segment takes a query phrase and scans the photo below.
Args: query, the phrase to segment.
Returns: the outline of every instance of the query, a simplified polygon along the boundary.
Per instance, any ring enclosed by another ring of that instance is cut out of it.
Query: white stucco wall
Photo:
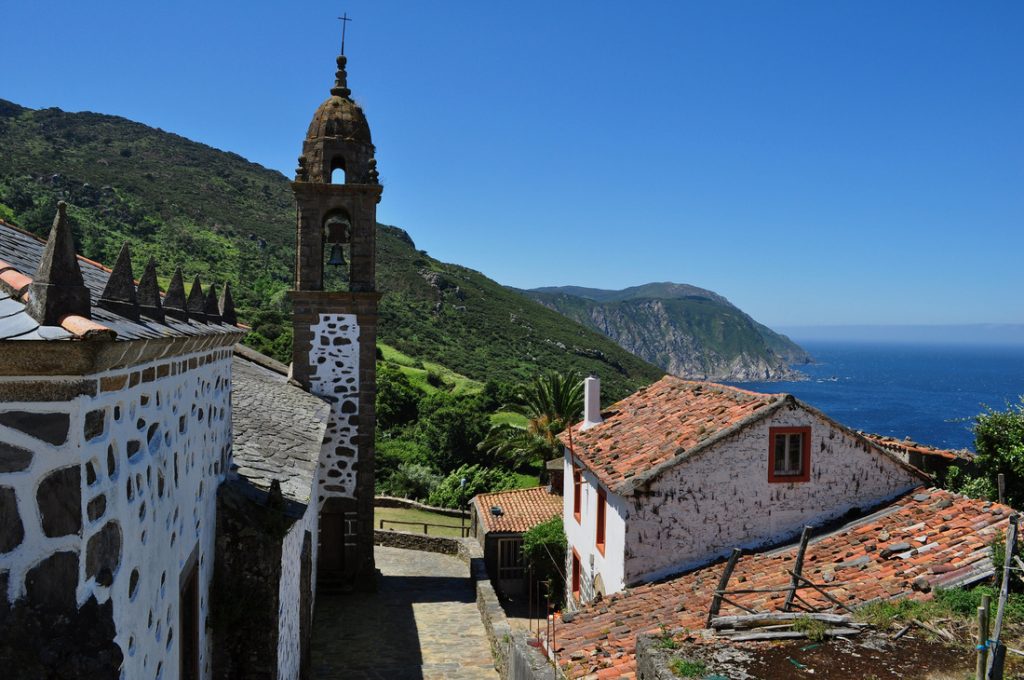
[[[279,615],[278,664],[278,680],[294,680],[299,678],[301,662],[300,627],[301,566],[301,557],[304,537],[307,531],[311,534],[311,587],[315,588],[315,576],[317,533],[317,510],[315,504],[310,503],[301,519],[290,528],[282,543],[282,560],[281,579],[279,585]]]
[[[117,641],[124,654],[122,678],[176,678],[179,674],[179,572],[197,548],[200,600],[200,667],[203,678],[211,676],[206,624],[209,586],[213,571],[217,488],[229,463],[231,439],[231,349],[220,349],[158,360],[146,365],[86,377],[98,382],[95,396],[85,394],[63,402],[3,402],[0,410],[67,415],[71,419],[68,440],[54,446],[9,427],[0,427],[0,440],[31,450],[34,456],[28,469],[0,475],[0,485],[15,487],[26,538],[13,551],[0,555],[0,570],[10,571],[8,600],[23,596],[25,572],[56,551],[71,550],[79,554],[78,604],[94,595],[101,604],[111,600]],[[39,513],[34,503],[36,486],[49,472],[72,464],[81,467],[82,534],[52,538],[43,537]],[[98,585],[96,578],[85,578],[88,541],[104,527],[116,527],[120,534],[120,559],[109,586]],[[88,441],[83,435],[87,414],[103,412],[103,431]],[[93,521],[88,520],[87,507],[101,496],[106,509]],[[34,383],[60,383],[81,378],[34,378]],[[20,379],[0,378],[0,389],[14,386]]]
[[[573,511],[574,493],[573,467],[570,454],[566,451],[564,457],[563,494],[563,524],[569,548],[567,552],[566,586],[571,592],[571,555],[574,548],[581,559],[581,582],[580,597],[583,602],[589,601],[599,591],[609,595],[624,588],[624,559],[626,519],[628,515],[628,509],[623,499],[607,490],[607,503],[605,523],[605,551],[602,556],[596,545],[598,490],[599,484],[596,476],[584,468],[581,495],[581,516],[578,522]]]
[[[837,518],[854,508],[866,509],[890,499],[926,481],[818,415],[795,404],[784,406],[771,416],[744,429],[663,473],[630,501],[630,515],[626,534],[625,581],[630,584],[663,576],[706,563],[731,552],[734,547],[753,548],[777,543],[799,534],[804,525],[818,525]],[[769,427],[811,426],[810,481],[799,483],[769,483],[768,478]]]

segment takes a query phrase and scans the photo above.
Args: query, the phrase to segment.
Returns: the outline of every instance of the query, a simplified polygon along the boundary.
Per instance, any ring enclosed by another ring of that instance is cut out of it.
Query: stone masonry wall
[[[774,544],[798,535],[804,525],[818,525],[837,518],[854,509],[868,509],[923,483],[923,479],[865,442],[814,413],[794,404],[782,408],[771,416],[744,429],[660,475],[646,491],[640,490],[627,504],[625,563],[627,584],[655,578],[709,562],[728,553],[735,547],[752,548]],[[810,479],[806,482],[772,484],[768,480],[769,427],[811,427]]]
[[[199,627],[202,677],[209,677],[209,657],[205,635],[209,585],[212,572],[217,487],[229,463],[231,438],[230,349],[218,349],[174,357],[82,378],[0,378],[0,586],[0,603],[62,597],[83,610],[96,604],[110,613],[116,632],[114,639],[124,659],[123,677],[178,677],[179,571],[195,550],[198,564],[201,620]],[[48,589],[38,587],[40,568],[50,574]],[[60,640],[50,652],[61,660]],[[53,577],[54,573],[70,573],[72,577]]]
[[[373,543],[376,325],[379,293],[292,291],[294,336],[293,351],[293,376],[308,390],[332,404],[332,411],[321,456],[317,482],[317,506],[320,510],[329,498],[345,499],[353,510],[346,510],[346,567],[361,587],[373,588]]]

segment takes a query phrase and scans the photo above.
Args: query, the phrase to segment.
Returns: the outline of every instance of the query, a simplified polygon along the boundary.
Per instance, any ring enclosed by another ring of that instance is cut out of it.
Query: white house
[[[799,533],[804,525],[820,525],[878,505],[930,479],[888,451],[787,394],[760,394],[726,386],[668,376],[600,412],[598,380],[588,377],[585,392],[585,421],[564,432],[564,524],[569,546],[566,579],[573,604],[705,564],[738,548],[750,549],[781,543]]]

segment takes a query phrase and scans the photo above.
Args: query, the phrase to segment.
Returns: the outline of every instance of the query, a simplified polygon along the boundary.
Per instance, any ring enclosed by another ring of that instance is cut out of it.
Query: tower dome
[[[346,57],[342,55],[337,58],[336,82],[330,91],[332,95],[318,107],[309,126],[299,161],[296,180],[327,184],[332,183],[331,176],[334,171],[340,169],[344,171],[345,178],[344,183],[373,184],[378,183],[374,157],[374,148],[368,123],[360,106],[350,98],[351,92],[347,86]]]

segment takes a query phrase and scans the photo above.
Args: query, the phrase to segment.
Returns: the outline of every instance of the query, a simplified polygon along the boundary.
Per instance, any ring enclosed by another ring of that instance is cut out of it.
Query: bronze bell
[[[338,243],[333,243],[332,245],[330,257],[327,264],[335,266],[345,266],[346,262],[344,257],[342,244]]]

